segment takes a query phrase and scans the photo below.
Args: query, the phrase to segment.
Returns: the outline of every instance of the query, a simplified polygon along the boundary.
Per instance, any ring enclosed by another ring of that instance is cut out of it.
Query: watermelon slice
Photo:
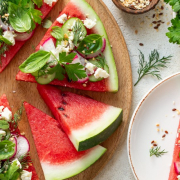
[[[32,179],[30,180],[39,180],[39,179],[36,172],[34,167],[32,163],[30,163],[28,168],[24,169],[25,170],[31,172],[32,172]],[[6,107],[10,110],[11,110],[10,106],[5,94],[0,98],[0,106],[2,106]],[[11,131],[12,133],[18,135],[16,136],[20,135],[20,132],[18,128],[17,127],[14,132],[14,129],[13,132],[11,127]],[[31,161],[31,160],[30,156],[27,156],[26,159],[27,161]],[[10,124],[11,126],[12,128],[12,124]]]
[[[5,53],[4,52],[5,56],[2,55],[1,57],[0,72],[1,73],[10,62],[16,54],[25,43],[27,41],[16,41],[15,45],[14,46],[10,46],[10,48]],[[43,15],[40,17],[43,19],[45,18],[47,14],[48,14],[55,4],[55,2],[51,5],[53,6],[50,6],[45,3],[42,3],[44,4],[40,7],[42,8],[36,8],[41,11]]]
[[[122,120],[122,109],[111,106],[94,100],[83,96],[78,95],[68,92],[61,92],[61,90],[49,85],[41,86],[43,85],[38,85],[37,87],[40,94],[51,110],[56,119],[58,120],[61,126],[72,142],[77,150],[80,151],[88,149],[99,144],[105,140],[117,129],[120,124]]]
[[[99,17],[98,16],[89,4],[84,0],[70,0],[70,1],[65,8],[60,14],[60,16],[63,14],[68,14],[68,16],[73,17],[77,17],[82,20],[86,19],[86,14],[88,14],[88,18],[97,20],[96,23],[95,27],[91,29],[87,29],[87,34],[91,34],[93,33],[101,35],[102,37],[106,39],[106,47],[103,53],[105,57],[107,64],[109,67],[109,74],[110,74],[109,78],[96,82],[90,82],[89,80],[85,87],[84,85],[80,83],[74,82],[69,82],[67,78],[61,81],[55,79],[55,80],[50,83],[50,84],[57,85],[74,88],[79,89],[94,91],[107,91],[114,92],[118,91],[118,77],[115,62],[113,55],[107,35],[103,25]],[[16,80],[24,81],[29,82],[36,82],[35,78],[31,74],[27,74],[20,72],[16,75]],[[51,27],[47,32],[44,37],[40,43],[35,50],[39,50],[41,45],[43,45],[45,41],[51,37],[51,31],[53,26],[57,26],[61,27],[63,25],[56,21],[55,21]]]
[[[81,152],[77,152],[65,133],[61,129],[58,122],[54,119],[37,109],[31,105],[25,102],[24,104],[29,122],[35,143],[36,147],[45,177],[45,179],[50,180],[66,179],[79,173],[87,168],[91,165],[96,161],[105,153],[106,149],[100,146],[99,145],[91,149]]]
[[[175,169],[175,164],[176,162],[180,162],[180,158],[179,156],[180,150],[180,146],[177,145],[179,144],[178,141],[180,141],[180,135],[179,131],[180,127],[180,122],[177,130],[177,137],[175,141],[173,156],[172,163],[170,169],[169,177],[168,180],[176,180],[178,175]]]

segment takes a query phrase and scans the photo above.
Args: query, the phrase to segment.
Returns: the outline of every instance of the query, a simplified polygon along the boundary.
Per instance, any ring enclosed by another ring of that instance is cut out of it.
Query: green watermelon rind
[[[43,162],[41,161],[42,168],[44,173],[45,179],[52,180],[60,180],[64,179],[69,178],[76,175],[80,173],[86,169],[94,163],[106,152],[106,148],[103,147],[98,145],[90,150],[87,154],[78,160],[71,162],[67,162],[66,164],[60,165],[54,165],[47,162]]]
[[[109,111],[109,114],[105,114],[107,115],[107,118],[104,122],[104,123],[101,122],[95,129],[91,129],[91,126],[89,125],[85,126],[84,131],[85,133],[81,133],[80,136],[77,136],[77,133],[76,133],[72,131],[70,135],[68,135],[70,139],[73,143],[77,151],[81,151],[86,150],[95,146],[101,143],[107,139],[110,135],[114,133],[114,131],[118,128],[122,121],[123,116],[123,112],[122,109],[113,107],[111,105],[111,111]],[[112,117],[110,119],[108,116],[108,115]],[[82,128],[79,130],[82,132]],[[88,134],[88,132],[89,128],[90,130]],[[110,114],[110,112],[112,112],[112,114]]]
[[[110,74],[108,82],[108,91],[113,92],[117,92],[118,90],[118,76],[115,61],[111,47],[106,31],[103,24],[100,19],[99,17],[90,5],[84,0],[71,0],[71,2],[75,4],[75,6],[79,8],[81,12],[84,12],[84,14],[88,14],[88,18],[92,19],[92,20],[96,19],[97,20],[96,23],[95,30],[97,34],[102,35],[106,40],[106,47],[103,53],[106,59],[107,64],[109,67],[109,74]]]

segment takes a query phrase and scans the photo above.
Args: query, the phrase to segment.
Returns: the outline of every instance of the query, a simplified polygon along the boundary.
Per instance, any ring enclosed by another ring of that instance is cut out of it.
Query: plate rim
[[[139,180],[132,162],[131,155],[130,147],[131,132],[133,125],[134,122],[137,114],[139,110],[142,106],[144,102],[147,98],[156,88],[160,86],[167,81],[179,75],[180,75],[180,72],[178,72],[173,74],[172,74],[163,79],[159,82],[154,85],[141,99],[137,105],[134,111],[133,112],[129,125],[127,135],[127,151],[129,164],[132,172],[136,180]]]

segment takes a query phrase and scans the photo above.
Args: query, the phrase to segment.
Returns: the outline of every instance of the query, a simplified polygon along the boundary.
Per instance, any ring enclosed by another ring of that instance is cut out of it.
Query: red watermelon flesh
[[[32,172],[32,180],[39,180],[39,179],[37,175],[36,171],[32,163],[30,163],[28,168],[27,168],[23,170],[28,170],[26,171]],[[7,107],[10,111],[11,109],[9,103],[5,94],[3,94],[0,99],[0,106],[2,106]],[[20,132],[18,128],[14,131],[13,132],[11,128],[11,133],[18,135],[20,135]],[[29,155],[27,158],[27,160],[31,162],[31,159]]]
[[[98,159],[106,150],[100,146],[96,146],[96,147],[86,151],[78,152],[76,150],[70,141],[67,136],[61,129],[58,122],[54,119],[31,105],[25,102],[24,104],[26,112],[31,129],[35,143],[39,158],[44,172],[45,178],[49,180],[53,179],[62,179],[70,177],[80,172],[88,167]],[[91,162],[84,162],[83,160],[95,153],[98,148],[101,152],[98,156],[97,152],[98,157],[94,157],[93,161],[91,157]],[[79,165],[82,166],[78,171]]]
[[[116,72],[116,68],[114,68],[112,71],[110,67],[110,69],[110,71],[111,80],[110,79],[110,78],[104,79],[100,81],[96,82],[91,82],[89,80],[85,87],[84,87],[82,83],[72,82],[72,80],[70,83],[66,77],[63,81],[55,80],[53,81],[49,84],[63,86],[73,88],[85,90],[96,91],[104,92],[109,91],[117,91],[118,89],[118,87],[116,87],[118,83],[117,80],[118,78]],[[83,20],[86,19],[86,15],[82,11],[79,6],[81,5],[77,3],[84,3],[84,0],[78,2],[74,1],[71,0],[60,14],[59,16],[63,15],[61,14],[66,14],[71,17],[76,17]],[[19,72],[16,77],[16,81],[17,80],[36,83],[35,77],[30,74]],[[61,25],[58,21],[55,21],[46,33],[45,35],[39,44],[36,48],[36,51],[38,51],[45,41],[51,37],[51,31],[53,26],[57,26],[62,27],[62,23]],[[87,29],[87,34],[90,34],[95,33],[100,34],[100,33],[96,27],[95,27],[91,29],[92,30]],[[105,51],[108,51],[107,54],[112,54],[109,56],[113,57],[111,49],[110,51],[106,45],[106,47]],[[109,67],[113,66],[114,65],[115,67],[114,61],[114,58],[112,58],[114,62],[110,62],[110,64],[108,64]],[[109,81],[115,81],[116,81],[116,85],[115,86],[112,82]],[[105,31],[105,34],[102,34],[103,37],[107,36]],[[106,38],[107,44],[109,44],[108,39],[109,38]],[[91,8],[90,5],[85,5],[89,8]],[[106,58],[107,59],[105,60],[110,59],[108,55]]]
[[[180,141],[180,133],[178,132],[180,128],[180,122],[177,130],[177,137],[175,141],[173,156],[172,163],[170,169],[169,177],[168,180],[177,180],[177,176],[178,176],[177,172],[175,170],[174,163],[176,162],[180,162],[179,154],[180,152],[180,146],[177,145],[179,144],[178,141]]]
[[[66,133],[77,150],[80,151],[88,149],[104,141],[117,129],[120,124],[122,120],[122,109],[111,106],[97,101],[90,98],[79,95],[69,92],[61,92],[61,90],[49,85],[40,85],[38,84],[37,88],[40,94],[52,112],[55,117],[59,122],[61,126],[65,133]]]
[[[1,73],[10,62],[16,54],[19,51],[26,41],[16,41],[14,46],[10,46],[10,48],[5,53],[4,52],[5,56],[2,55],[1,57],[0,72]],[[43,4],[41,7],[41,8],[38,9],[37,7],[37,9],[41,11],[43,15],[41,17],[43,20],[50,11],[55,4],[54,2],[52,6],[52,7],[44,3]]]

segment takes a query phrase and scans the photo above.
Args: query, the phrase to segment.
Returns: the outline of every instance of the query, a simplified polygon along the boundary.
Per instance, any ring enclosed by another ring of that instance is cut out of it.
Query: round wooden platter
[[[123,121],[118,129],[110,138],[105,141],[102,145],[107,148],[107,152],[94,164],[86,170],[78,175],[77,175],[69,179],[74,180],[90,180],[94,178],[103,166],[107,163],[114,152],[119,143],[127,125],[128,125],[128,119],[131,106],[132,92],[132,81],[131,66],[128,51],[122,34],[115,20],[105,5],[101,0],[94,1],[90,0],[87,0],[97,13],[102,21],[104,25],[108,35],[112,48],[116,63],[119,79],[119,91],[116,93],[107,93],[91,92],[83,91],[67,88],[61,88],[62,90],[66,90],[74,92],[80,94],[84,94],[89,96],[99,101],[115,106],[123,108]],[[34,35],[21,49],[17,54],[12,61],[4,71],[0,75],[0,95],[6,94],[14,113],[21,105],[21,101],[26,101],[44,112],[52,116],[48,108],[41,98],[36,88],[36,84],[15,81],[15,77],[18,71],[18,67],[30,54],[34,52],[34,47],[36,47],[44,35],[47,30],[39,26],[36,30]],[[44,180],[44,178],[37,154],[33,139],[25,112],[24,112],[21,120],[19,124],[20,130],[25,133],[25,136],[29,139],[31,147],[31,157],[40,178],[40,180]],[[59,0],[58,2],[47,17],[50,17],[53,22],[68,2],[68,0]]]

